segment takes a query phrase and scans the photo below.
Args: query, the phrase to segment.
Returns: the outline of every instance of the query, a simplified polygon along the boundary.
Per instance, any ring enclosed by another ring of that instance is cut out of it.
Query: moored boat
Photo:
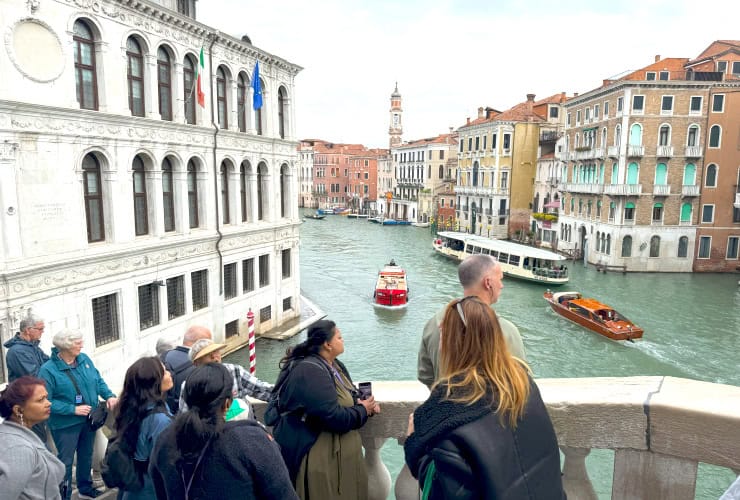
[[[323,220],[325,217],[326,216],[318,213],[314,213],[316,214],[310,214],[304,215],[304,218],[308,219]]]
[[[643,336],[643,329],[609,306],[593,298],[584,298],[580,293],[571,291],[554,293],[548,289],[543,296],[548,302],[553,310],[558,314],[569,320],[594,332],[613,340],[629,340],[638,339]]]
[[[553,286],[561,285],[569,281],[568,270],[565,264],[566,258],[556,253],[546,250],[503,240],[491,239],[482,236],[452,231],[440,231],[432,243],[433,249],[438,253],[446,257],[461,261],[471,254],[485,254],[490,255],[497,259],[501,266],[503,272],[506,276],[539,283],[543,283]]]
[[[430,223],[428,222],[413,222],[411,225],[415,227],[427,228],[430,227]]]
[[[378,273],[374,295],[374,305],[393,309],[406,307],[408,300],[408,285],[405,271],[392,260]]]

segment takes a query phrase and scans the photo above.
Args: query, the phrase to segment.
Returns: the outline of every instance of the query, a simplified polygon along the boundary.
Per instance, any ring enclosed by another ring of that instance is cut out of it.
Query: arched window
[[[652,222],[657,223],[662,222],[663,216],[663,204],[661,203],[656,203],[653,205],[652,214]]]
[[[710,128],[709,141],[709,148],[719,148],[721,145],[721,127],[718,125],[714,125]]]
[[[638,145],[638,146],[642,144],[642,128],[640,124],[634,123],[630,128],[629,145]]]
[[[223,161],[220,167],[221,195],[222,217],[222,224],[230,224],[230,213],[229,206],[230,202],[229,195],[229,166],[227,162]]]
[[[255,127],[257,135],[263,135],[263,116],[262,111],[265,105],[264,100],[264,94],[263,96],[263,106],[259,107],[258,109],[254,110],[255,123]],[[264,81],[260,78],[261,89],[265,89]]]
[[[226,74],[223,67],[219,67],[217,71],[216,85],[217,89],[217,113],[219,126],[223,129],[228,129],[228,119],[227,112],[228,114],[227,97],[227,81]]]
[[[635,204],[632,202],[627,202],[625,205],[624,216],[625,222],[634,222],[635,216]]]
[[[438,177],[439,179],[443,179],[444,175],[444,167],[443,165],[439,165],[438,173]]]
[[[237,82],[237,112],[238,130],[241,132],[246,132],[246,107],[248,83],[244,75],[243,74],[239,74]]]
[[[195,66],[196,64],[191,56],[184,57],[183,72],[184,113],[187,124],[196,124],[196,110],[195,105],[197,97],[197,89],[194,88],[196,84],[195,77]]]
[[[612,166],[611,177],[611,184],[618,184],[618,163],[614,162]]]
[[[281,86],[278,90],[278,126],[280,138],[285,138],[286,132],[286,93],[285,88]]]
[[[652,257],[659,257],[660,253],[660,237],[656,235],[655,235],[651,237],[650,244],[650,249],[649,256]]]
[[[607,129],[605,126],[602,130],[601,143],[601,147],[604,148],[606,147],[607,143]]]
[[[621,144],[621,125],[616,125],[615,129],[614,144],[615,146],[619,147]]]
[[[606,254],[609,255],[610,255],[611,245],[611,235],[609,234],[606,239]]]
[[[628,165],[627,176],[627,184],[633,185],[638,183],[639,171],[638,163],[632,162]]]
[[[244,160],[240,167],[240,194],[241,218],[242,222],[247,222],[248,218],[248,173],[251,169],[248,162]]]
[[[165,158],[162,163],[162,188],[163,202],[164,224],[165,232],[175,231],[175,220],[173,180],[173,170],[172,165],[169,159]]]
[[[290,211],[290,207],[289,205],[290,201],[289,184],[289,169],[287,164],[281,165],[280,180],[280,196],[281,218],[284,218],[289,215]]]
[[[257,205],[258,211],[257,216],[257,220],[264,220],[264,217],[267,212],[268,193],[267,174],[267,166],[263,163],[259,163],[257,171]]]
[[[686,258],[688,253],[688,237],[684,236],[683,236],[679,238],[677,254],[677,257],[682,258]]]
[[[158,70],[158,83],[159,105],[159,112],[162,119],[172,121],[172,107],[171,98],[172,94],[171,75],[171,63],[169,54],[163,47],[159,47],[157,54],[158,58],[157,62]]]
[[[670,125],[662,125],[659,130],[659,146],[666,146],[670,145]]]
[[[86,21],[78,20],[74,24],[73,30],[75,78],[76,84],[76,96],[81,109],[98,110],[97,74],[93,33]]]
[[[691,224],[692,208],[692,204],[687,202],[682,204],[681,209],[680,220],[682,223],[686,223]]]
[[[693,147],[694,146],[698,146],[699,129],[698,125],[692,125],[688,127],[687,138],[687,146]]]
[[[706,170],[705,185],[707,187],[716,187],[717,175],[717,168],[715,164],[708,165]]]
[[[431,164],[429,165],[428,166],[428,171],[427,176],[430,180],[431,179],[432,173],[431,168],[432,168]]]
[[[667,165],[664,163],[658,163],[656,167],[655,181],[655,185],[667,185]]]
[[[147,201],[146,174],[143,161],[138,154],[134,159],[132,164],[133,176],[133,196],[134,212],[135,234],[138,236],[148,234],[148,214]]]
[[[629,235],[625,235],[622,240],[621,257],[631,257],[632,243],[632,237]]]
[[[473,164],[473,168],[472,175],[473,175],[472,180],[472,186],[478,186],[478,178],[479,166],[477,161]]]
[[[88,154],[84,158],[82,162],[84,194],[86,221],[88,242],[96,242],[105,240],[104,219],[104,213],[100,165],[96,157],[92,154]]]
[[[692,186],[695,184],[696,178],[695,180],[696,174],[696,168],[693,163],[689,163],[685,165],[683,179],[683,186]]]
[[[143,55],[141,47],[138,41],[133,37],[129,37],[127,41],[127,53],[128,67],[127,71],[128,89],[129,108],[133,116],[143,117],[145,113],[144,104],[144,74]]]
[[[188,207],[190,228],[195,228],[199,227],[199,214],[198,183],[197,168],[193,159],[188,161],[187,168]]]

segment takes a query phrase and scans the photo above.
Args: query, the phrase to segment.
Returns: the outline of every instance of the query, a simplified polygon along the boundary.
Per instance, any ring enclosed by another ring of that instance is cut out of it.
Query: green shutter
[[[635,207],[634,203],[630,202],[628,202],[627,204],[626,202],[625,208],[630,209],[630,208],[634,209]]]

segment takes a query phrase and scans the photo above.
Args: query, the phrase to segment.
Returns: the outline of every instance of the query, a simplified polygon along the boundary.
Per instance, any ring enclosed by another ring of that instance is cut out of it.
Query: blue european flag
[[[262,91],[259,73],[259,64],[256,60],[253,76],[252,82],[253,94],[253,109],[256,110],[262,108]]]

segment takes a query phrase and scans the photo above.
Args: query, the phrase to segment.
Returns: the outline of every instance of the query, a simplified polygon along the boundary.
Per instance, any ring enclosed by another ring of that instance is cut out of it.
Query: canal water
[[[574,289],[613,306],[645,330],[644,339],[635,343],[616,343],[578,327],[552,313],[542,296],[544,286],[505,278],[503,291],[496,308],[499,313],[516,324],[522,334],[527,356],[536,377],[577,377],[655,375],[674,376],[740,386],[738,359],[740,348],[740,276],[717,274],[639,274],[599,273],[593,268],[570,262],[571,281],[561,289]],[[342,329],[346,350],[342,358],[355,380],[416,380],[416,357],[423,325],[440,308],[460,294],[455,263],[433,253],[431,229],[408,226],[384,226],[341,216],[328,216],[323,220],[306,220],[301,228],[300,268],[302,294],[318,305]],[[392,259],[407,270],[411,300],[406,310],[394,311],[375,309],[371,302],[377,271]],[[263,380],[274,381],[278,372],[277,365],[286,348],[306,338],[304,332],[288,341],[257,340],[257,375]],[[717,499],[736,476],[727,469],[700,464],[696,499]],[[593,450],[586,461],[599,498],[610,498],[613,451]],[[392,439],[383,447],[383,459],[395,479],[403,463],[402,448]],[[229,358],[246,365],[247,352],[239,351]]]

